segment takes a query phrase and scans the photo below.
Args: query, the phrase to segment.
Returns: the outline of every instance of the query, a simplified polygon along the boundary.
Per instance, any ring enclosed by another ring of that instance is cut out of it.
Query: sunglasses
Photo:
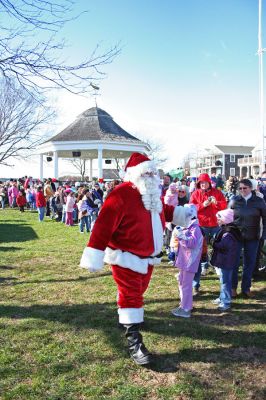
[[[239,187],[239,190],[244,190],[249,189],[249,187]]]
[[[186,193],[186,191],[180,190],[179,189],[179,193]]]

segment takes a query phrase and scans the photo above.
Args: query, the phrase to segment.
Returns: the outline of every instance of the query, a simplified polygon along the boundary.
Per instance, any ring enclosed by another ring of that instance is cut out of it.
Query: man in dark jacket
[[[252,188],[252,182],[248,179],[242,179],[239,183],[239,189],[240,195],[234,197],[234,199],[229,203],[229,207],[234,210],[235,224],[239,227],[242,237],[237,250],[237,265],[234,266],[232,281],[232,297],[236,297],[237,293],[238,277],[238,273],[241,250],[244,249],[243,271],[241,288],[243,294],[247,297],[253,297],[251,290],[250,292],[252,275],[255,265],[260,237],[264,240],[266,239],[266,204],[264,200],[256,195]],[[263,228],[261,235],[261,221]]]

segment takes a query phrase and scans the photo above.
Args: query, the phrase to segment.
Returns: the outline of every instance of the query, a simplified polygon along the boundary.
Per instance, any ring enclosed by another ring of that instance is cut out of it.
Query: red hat
[[[135,152],[134,154],[133,152],[125,167],[125,171],[129,168],[134,167],[142,163],[147,161],[151,161],[147,156],[140,153]]]

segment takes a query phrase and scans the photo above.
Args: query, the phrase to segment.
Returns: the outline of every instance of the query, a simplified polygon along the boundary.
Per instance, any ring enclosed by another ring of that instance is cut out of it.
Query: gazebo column
[[[54,178],[56,178],[57,180],[58,176],[58,155],[57,151],[54,151],[53,153],[54,169]]]
[[[39,161],[39,174],[40,180],[43,180],[43,154],[40,154]]]
[[[93,166],[93,159],[89,159],[89,180],[92,181],[93,169],[92,170]]]
[[[103,179],[102,163],[102,149],[100,148],[98,148],[98,179]]]

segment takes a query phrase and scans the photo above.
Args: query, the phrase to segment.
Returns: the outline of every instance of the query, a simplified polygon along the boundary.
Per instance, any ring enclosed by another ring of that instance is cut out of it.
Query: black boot
[[[140,325],[141,324],[133,324],[129,325],[123,325],[126,329],[126,334],[125,334],[128,341],[128,347],[131,358],[135,361],[136,364],[141,365],[146,365],[151,363],[152,359],[152,354],[148,351],[143,343],[142,338],[142,336],[139,331]]]

